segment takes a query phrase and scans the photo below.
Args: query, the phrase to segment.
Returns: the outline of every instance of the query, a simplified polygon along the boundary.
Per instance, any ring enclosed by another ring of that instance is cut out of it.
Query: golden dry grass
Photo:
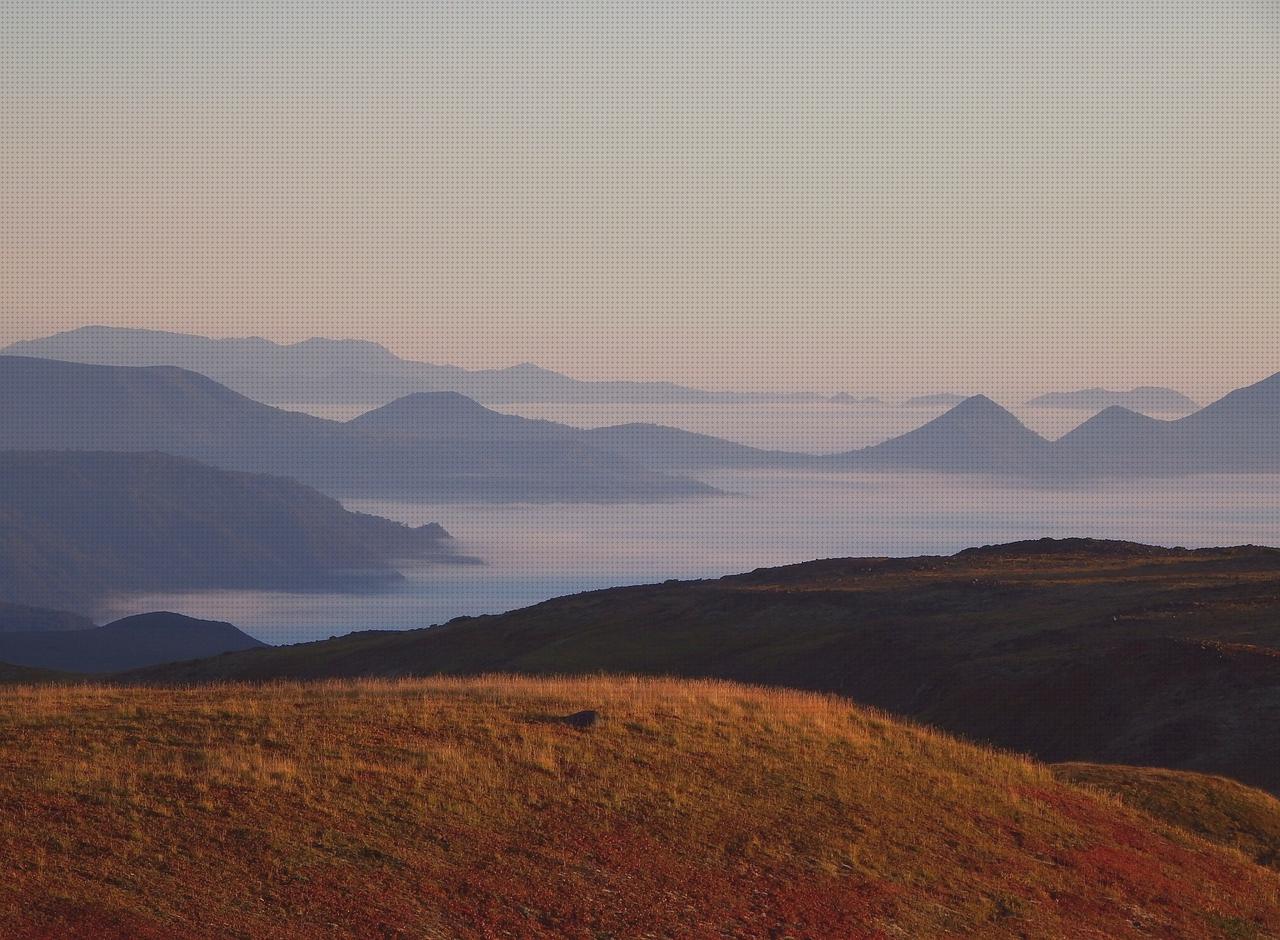
[[[1067,782],[1087,786],[1114,795],[1127,804],[1219,844],[1237,849],[1253,861],[1280,871],[1280,800],[1265,792],[1219,776],[1156,768],[1074,763],[1053,766],[1055,776]]]
[[[1232,853],[1165,826],[1103,795],[1063,784],[1034,762],[961,743],[826,696],[699,680],[478,678],[142,689],[98,686],[18,686],[0,690],[0,928],[5,936],[234,937],[503,937],[944,936],[967,932],[1009,937],[1268,936],[1280,934],[1280,877]],[[585,707],[599,710],[604,720],[585,732],[553,720]]]

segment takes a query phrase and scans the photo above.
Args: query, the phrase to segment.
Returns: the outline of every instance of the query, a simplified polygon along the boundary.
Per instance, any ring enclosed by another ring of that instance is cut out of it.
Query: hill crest
[[[40,864],[16,864],[0,885],[0,934],[102,937],[223,936],[229,923],[247,935],[307,938],[320,935],[517,936],[837,936],[860,940],[886,935],[1079,936],[1196,938],[1262,936],[1280,931],[1280,875],[1108,798],[1061,781],[1040,764],[975,746],[824,696],[719,683],[613,678],[531,680],[492,676],[473,680],[133,689],[78,687],[0,689],[1,842],[9,858],[40,858]],[[586,707],[598,711],[600,722],[584,732],[559,720]]]
[[[360,634],[298,647],[282,647],[131,674],[122,681],[187,682],[482,673],[495,670],[537,674],[622,673],[720,678],[838,693],[963,735],[1035,754],[1045,760],[1153,764],[1225,775],[1280,793],[1280,741],[1241,730],[1265,726],[1280,703],[1280,657],[1265,654],[1280,647],[1280,550],[1256,547],[1187,550],[1089,540],[1062,540],[990,547],[951,556],[827,559],[718,579],[617,588],[561,598],[506,614],[456,620],[441,626],[398,633]]]
[[[1012,413],[983,394],[967,398],[940,416],[913,430],[884,442],[853,453],[849,456],[913,467],[954,470],[1015,472],[1030,465],[1044,454],[1049,445],[1047,441],[1028,428]]]

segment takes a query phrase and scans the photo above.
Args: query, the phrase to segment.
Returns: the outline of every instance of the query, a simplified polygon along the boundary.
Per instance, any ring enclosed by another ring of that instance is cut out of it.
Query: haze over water
[[[501,612],[572,592],[673,578],[710,577],[824,557],[950,553],[969,546],[1027,538],[1085,536],[1195,547],[1249,543],[1280,544],[1280,486],[1274,477],[1236,476],[1110,484],[1104,489],[1024,489],[982,478],[924,473],[824,473],[722,472],[705,478],[736,496],[653,505],[562,505],[427,504],[353,500],[348,507],[416,524],[439,520],[457,537],[459,550],[485,559],[484,566],[434,566],[407,570],[409,580],[390,592],[370,595],[297,594],[222,591],[116,598],[102,616],[166,609],[231,622],[271,643],[301,642],[362,629],[406,629],[440,623],[457,616]]]

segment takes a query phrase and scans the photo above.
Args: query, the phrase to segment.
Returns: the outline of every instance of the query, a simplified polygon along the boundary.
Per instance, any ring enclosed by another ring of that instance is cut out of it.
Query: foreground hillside
[[[201,688],[15,687],[0,690],[0,859],[0,935],[105,937],[344,936],[508,937],[939,936],[970,932],[999,937],[1260,937],[1280,934],[1280,875],[1101,795],[1060,782],[1046,768],[887,719],[831,697],[703,682],[613,679],[483,679]],[[599,723],[581,731],[556,719],[584,708],[599,710]]]
[[[1190,551],[1086,540],[1045,540],[966,551],[950,557],[826,560],[716,580],[621,588],[563,598],[509,614],[456,621],[442,627],[403,633],[360,634],[321,643],[257,651],[152,670],[139,677],[161,682],[505,671],[544,674],[608,672],[703,676],[834,692],[976,738],[1059,762],[1069,760],[1164,766],[1221,774],[1280,793],[1280,739],[1274,719],[1280,711],[1280,550],[1249,548]]]

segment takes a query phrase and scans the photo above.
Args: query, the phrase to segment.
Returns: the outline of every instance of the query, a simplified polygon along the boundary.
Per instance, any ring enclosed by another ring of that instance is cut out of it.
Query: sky
[[[531,361],[583,378],[658,378],[705,386],[906,394],[945,389],[1011,395],[1057,388],[1167,384],[1204,397],[1280,371],[1280,3],[1237,0],[1061,3],[921,0],[896,2],[234,3],[9,3],[0,16],[0,344],[92,322],[293,341],[313,335],[371,338],[406,356],[479,368]]]

